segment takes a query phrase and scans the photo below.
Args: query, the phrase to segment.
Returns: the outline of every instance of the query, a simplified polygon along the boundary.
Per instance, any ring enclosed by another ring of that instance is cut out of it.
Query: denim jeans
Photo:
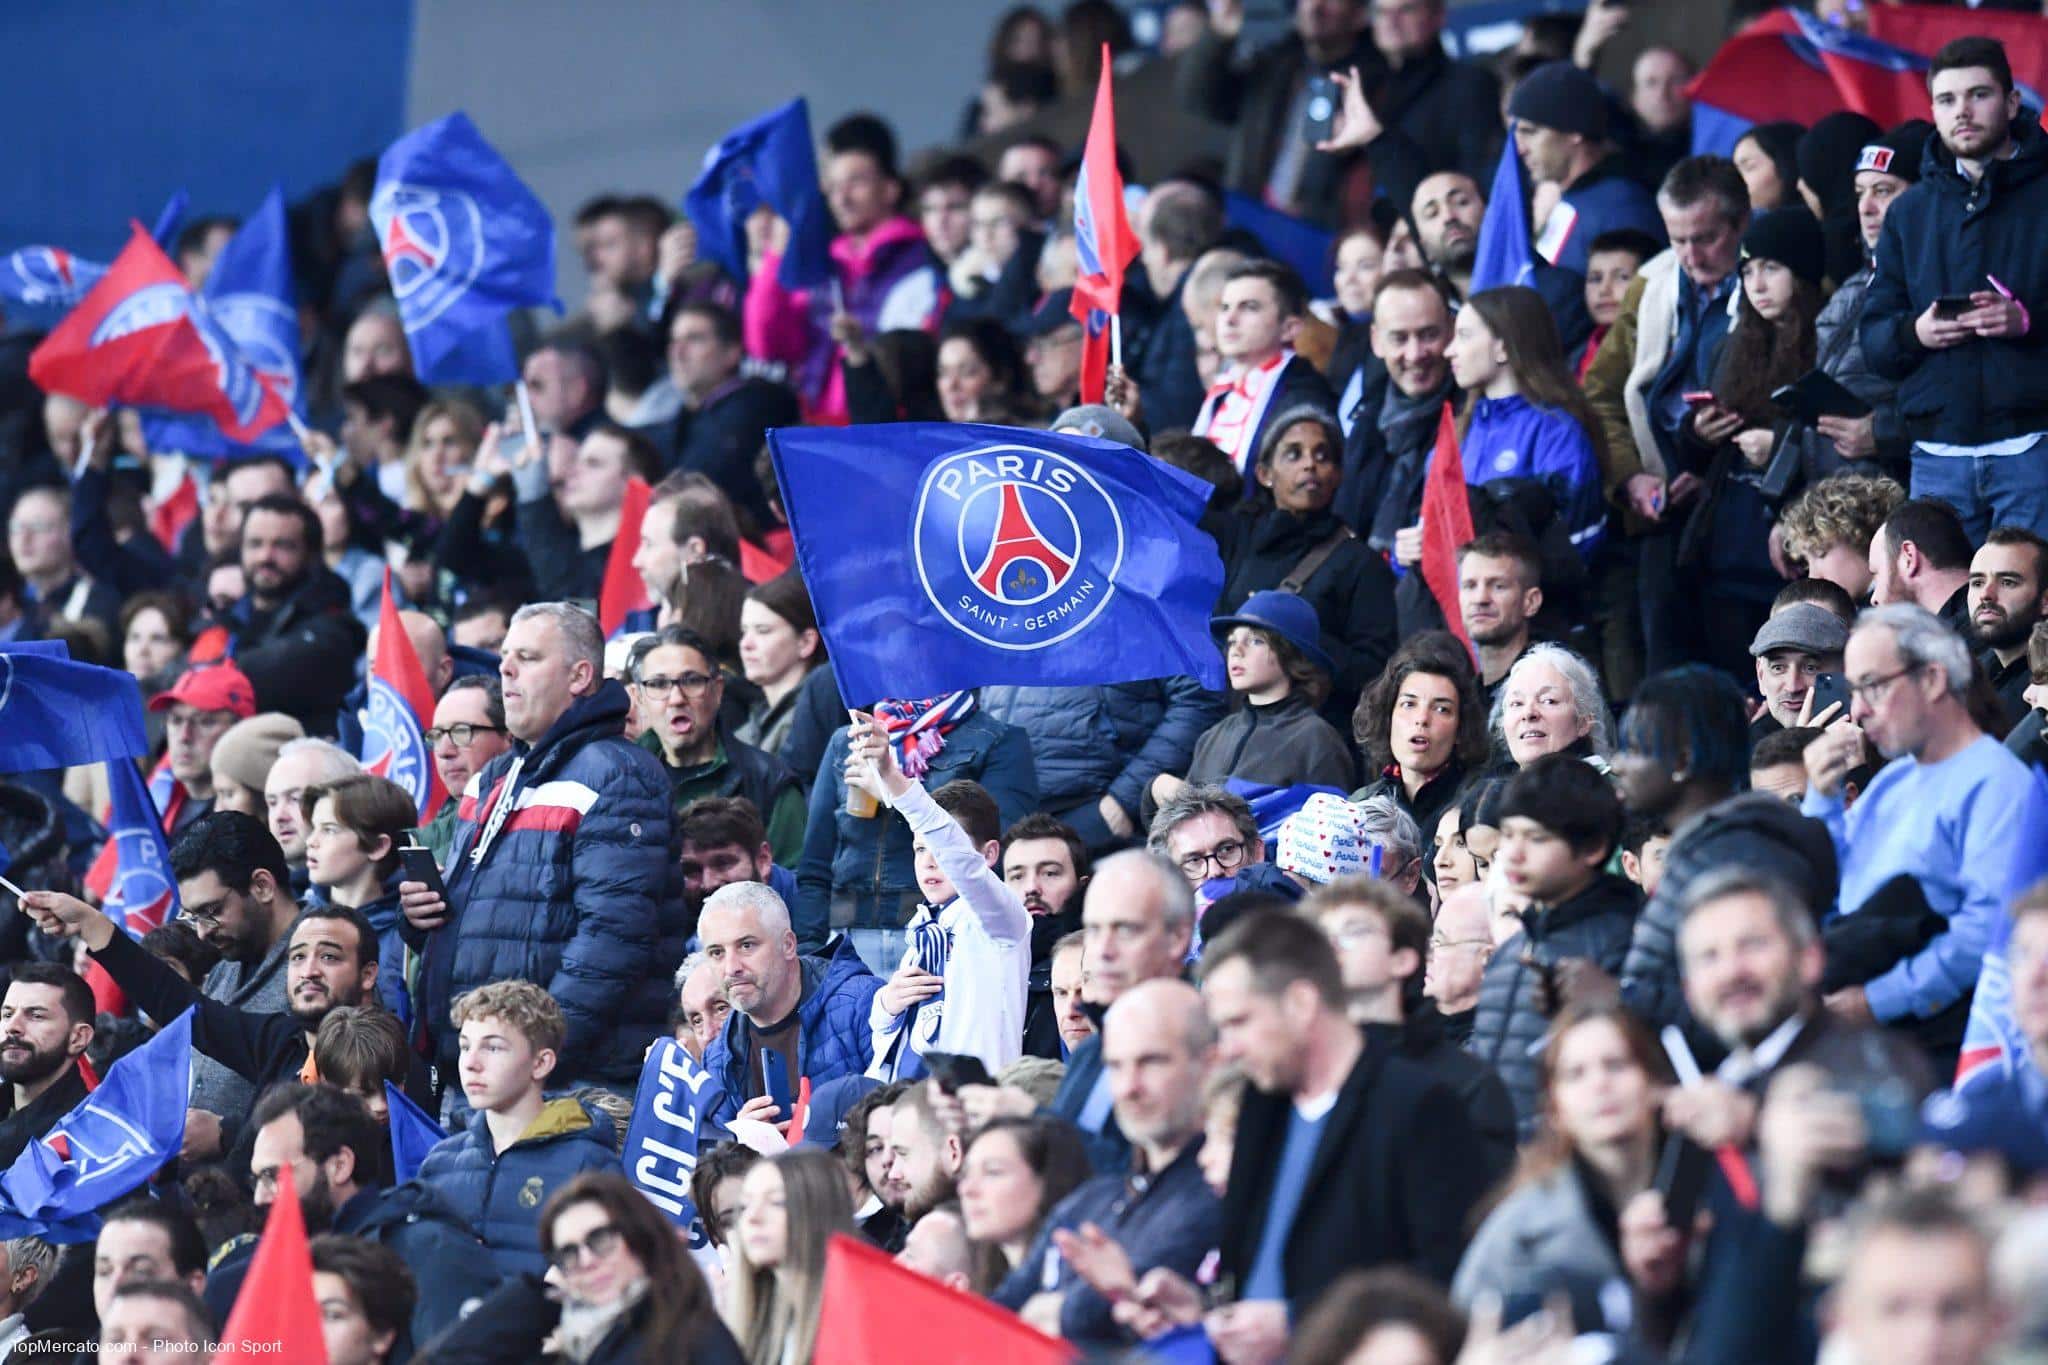
[[[1982,543],[1991,527],[2014,525],[2048,536],[2048,436],[2042,436],[2027,449],[2013,454],[1992,456],[1946,456],[1929,454],[1916,447],[1911,456],[1911,492],[1914,497],[1933,497],[1949,504],[1958,514],[1973,545]]]

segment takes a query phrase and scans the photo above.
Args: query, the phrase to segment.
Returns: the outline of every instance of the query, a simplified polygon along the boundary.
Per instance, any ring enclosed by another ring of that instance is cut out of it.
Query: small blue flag
[[[621,1159],[627,1178],[680,1228],[687,1230],[693,1251],[709,1245],[690,1192],[699,1153],[727,1136],[713,1118],[723,1100],[723,1084],[672,1037],[657,1040],[644,1065]]]
[[[397,1086],[387,1080],[384,1085],[388,1111],[388,1122],[394,1169],[394,1184],[414,1179],[429,1150],[448,1136],[444,1129]]]
[[[132,1192],[179,1152],[185,1127],[190,1080],[192,1011],[188,1008],[146,1043],[114,1063],[99,1087],[39,1139],[32,1142],[0,1178],[0,1239],[34,1235],[59,1244],[90,1241],[100,1231],[97,1210]]]
[[[111,792],[110,838],[115,848],[115,864],[102,909],[118,925],[137,938],[174,917],[179,904],[171,869],[161,814],[140,771],[132,761],[114,759],[106,764]]]
[[[189,205],[189,192],[181,188],[172,195],[160,212],[151,230],[151,235],[159,247],[167,253],[171,251],[177,237],[182,228]]]
[[[208,338],[234,347],[251,368],[270,379],[279,396],[296,411],[303,409],[298,394],[301,379],[299,326],[294,292],[287,214],[281,189],[274,187],[259,208],[219,253],[191,312],[194,322]],[[262,452],[281,454],[301,464],[305,458],[290,424],[276,425],[248,444],[231,440],[212,419],[200,414],[184,414],[152,409],[143,413],[144,432],[150,449],[213,457]]]
[[[1333,233],[1316,224],[1278,210],[1255,197],[1234,190],[1224,192],[1224,213],[1227,226],[1251,233],[1265,247],[1268,254],[1293,268],[1306,284],[1312,297],[1321,298],[1334,293],[1333,264]]]
[[[1214,540],[1197,526],[1210,491],[1208,484],[1127,446],[1084,436],[972,424],[906,423],[833,428],[779,428],[768,437],[802,570],[844,699],[861,707],[883,698],[922,698],[989,684],[1058,685],[1105,684],[1189,673],[1217,691],[1224,687],[1222,659],[1207,626],[1224,577]]]
[[[139,686],[132,674],[11,647],[0,650],[0,772],[25,772],[134,758],[148,753]]]
[[[32,246],[19,249],[0,260],[0,297],[31,307],[71,307],[76,305],[107,272],[107,264],[86,261],[61,248],[45,246]]]
[[[1521,163],[1511,134],[1503,149],[1482,221],[1470,286],[1471,293],[1496,287],[1533,284],[1535,265]]]
[[[424,384],[494,384],[517,378],[517,364],[505,318],[510,311],[527,306],[561,307],[554,293],[555,228],[545,207],[465,115],[459,111],[403,136],[381,155],[369,210],[412,352],[416,375]]]
[[[707,152],[701,172],[685,196],[683,208],[698,231],[702,254],[720,264],[736,281],[748,280],[745,219],[765,203],[790,225],[789,243],[778,272],[778,280],[787,289],[809,288],[827,283],[831,269],[829,250],[833,223],[821,190],[805,100],[799,98],[731,131]]]

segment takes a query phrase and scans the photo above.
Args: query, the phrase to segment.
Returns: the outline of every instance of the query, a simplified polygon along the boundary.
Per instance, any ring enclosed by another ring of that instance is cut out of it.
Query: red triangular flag
[[[385,568],[376,649],[368,680],[362,758],[366,771],[398,783],[414,800],[423,822],[439,811],[447,795],[423,731],[431,722],[437,700],[394,603],[391,569]]]
[[[813,1365],[867,1365],[880,1360],[895,1365],[953,1365],[970,1357],[981,1365],[1066,1365],[1079,1355],[1066,1342],[1048,1337],[981,1297],[956,1291],[896,1264],[886,1253],[852,1237],[836,1233],[828,1243],[824,1287]]]
[[[1075,190],[1075,231],[1078,262],[1077,303],[1085,293],[1091,305],[1113,315],[1118,312],[1126,267],[1139,253],[1139,243],[1128,222],[1122,178],[1117,164],[1111,53],[1105,42],[1096,97]]]
[[[1475,538],[1468,492],[1452,409],[1448,401],[1443,405],[1435,449],[1431,458],[1424,487],[1421,510],[1423,541],[1420,569],[1445,618],[1447,626],[1469,649],[1472,644],[1462,621],[1458,591],[1457,550]]]
[[[170,553],[176,554],[186,529],[199,513],[200,501],[197,482],[189,472],[182,476],[173,492],[150,511],[149,522],[151,531]]]
[[[793,1147],[802,1142],[810,1115],[811,1101],[811,1082],[809,1077],[799,1077],[798,1090],[792,1104],[793,1112],[791,1123],[784,1136],[788,1144]]]
[[[651,487],[637,476],[627,482],[617,534],[611,544],[600,592],[599,615],[601,629],[607,638],[620,629],[629,613],[653,606],[644,582],[632,562],[639,547],[642,526],[651,498]]]
[[[278,1169],[278,1188],[259,1242],[212,1361],[292,1362],[296,1365],[328,1365],[320,1310],[314,1288],[309,1245],[290,1165]]]
[[[270,379],[250,365],[227,334],[197,308],[183,275],[138,223],[133,225],[131,239],[103,278],[30,355],[30,377],[43,391],[64,393],[97,408],[117,403],[201,414],[213,419],[230,439],[247,442],[287,420],[289,409]]]

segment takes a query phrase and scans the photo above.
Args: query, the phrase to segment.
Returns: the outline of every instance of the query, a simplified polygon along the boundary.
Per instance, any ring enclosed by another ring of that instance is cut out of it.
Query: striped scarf
[[[875,705],[874,714],[882,723],[904,774],[913,779],[922,779],[931,761],[944,747],[944,736],[978,709],[974,692],[963,690],[923,700],[884,700]]]

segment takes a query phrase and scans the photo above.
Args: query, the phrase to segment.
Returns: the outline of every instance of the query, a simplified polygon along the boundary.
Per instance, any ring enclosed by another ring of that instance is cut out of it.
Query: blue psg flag
[[[671,1037],[656,1041],[644,1064],[622,1155],[622,1165],[629,1180],[688,1235],[693,1250],[701,1250],[709,1243],[690,1192],[699,1154],[728,1136],[713,1118],[724,1098],[723,1084]]]
[[[111,793],[109,838],[114,842],[116,861],[102,907],[105,913],[127,932],[138,938],[175,916],[178,903],[161,813],[140,771],[132,761],[112,760],[106,764]]]
[[[0,297],[31,307],[71,307],[76,305],[107,272],[108,265],[81,259],[61,247],[31,246],[18,249],[0,260]]]
[[[789,242],[777,275],[784,288],[797,289],[824,284],[829,278],[832,223],[820,186],[805,100],[798,98],[763,116],[732,130],[707,152],[701,172],[683,199],[685,212],[698,231],[701,251],[739,281],[749,277],[744,223],[753,210],[765,203],[789,224]]]
[[[225,334],[251,368],[270,379],[278,396],[295,411],[300,411],[300,339],[294,291],[286,209],[281,189],[274,187],[259,208],[219,253],[196,302],[196,312],[203,314]],[[274,426],[251,442],[235,442],[205,415],[149,410],[142,417],[149,448],[213,457],[260,452],[281,454],[296,462],[305,460],[297,438],[287,423]]]
[[[843,697],[854,706],[885,698],[921,698],[989,684],[1089,685],[1190,674],[1217,691],[1224,685],[1221,657],[1207,625],[1224,579],[1215,541],[1196,526],[1211,490],[1196,478],[1121,444],[1083,436],[974,424],[905,423],[834,428],[780,428],[768,436],[802,574],[810,589]]]
[[[387,1080],[384,1084],[388,1113],[388,1123],[394,1170],[394,1183],[402,1183],[415,1177],[428,1152],[447,1137],[446,1132],[400,1088]]]
[[[381,155],[369,211],[420,381],[427,384],[495,384],[516,378],[518,365],[504,318],[512,310],[528,306],[561,307],[554,293],[555,229],[546,208],[464,114],[459,111],[401,137]]]
[[[132,674],[51,656],[39,650],[29,651],[0,647],[0,772],[27,772],[105,761],[117,765],[148,752],[139,687]]]
[[[1536,260],[1532,246],[1528,210],[1521,163],[1511,135],[1503,149],[1481,225],[1469,292],[1499,287],[1532,285]]]
[[[31,1142],[0,1178],[0,1239],[34,1235],[59,1244],[89,1241],[97,1235],[101,1222],[95,1211],[132,1192],[179,1153],[185,1126],[191,1064],[191,1009],[187,1009],[146,1043],[114,1063],[102,1083],[42,1137]]]

